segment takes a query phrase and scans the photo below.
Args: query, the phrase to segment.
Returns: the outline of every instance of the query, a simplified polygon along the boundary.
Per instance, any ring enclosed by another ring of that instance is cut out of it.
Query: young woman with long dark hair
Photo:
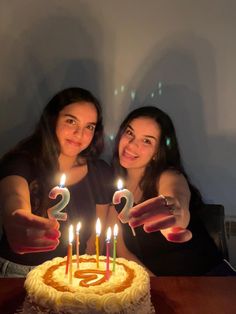
[[[129,224],[120,224],[120,238],[117,243],[119,254],[130,259],[138,260],[152,273],[156,275],[201,275],[210,271],[222,262],[222,257],[198,217],[197,212],[203,203],[200,193],[191,183],[184,169],[180,155],[175,129],[170,117],[164,111],[152,106],[147,106],[136,109],[129,114],[122,123],[116,136],[113,161],[116,177],[121,177],[125,183],[125,187],[133,193],[135,206],[131,210],[129,216]],[[115,207],[119,214],[123,204]],[[133,236],[130,226],[135,228],[136,236]]]
[[[96,217],[105,222],[111,197],[110,191],[112,174],[108,165],[98,158],[103,148],[103,128],[101,107],[97,99],[88,91],[81,88],[76,87],[65,89],[54,96],[49,102],[45,108],[33,134],[21,142],[1,159],[0,168],[0,198],[3,221],[3,234],[0,244],[0,259],[2,276],[26,275],[33,265],[37,265],[55,256],[65,256],[67,252],[68,236],[68,228],[70,223],[76,224],[81,220],[82,226],[80,241],[80,253],[93,251]],[[59,201],[49,199],[48,194],[51,188],[59,184],[61,173],[66,173],[66,185],[70,192],[70,201],[65,210],[68,215],[68,220],[60,223],[53,219],[48,219],[47,209]]]

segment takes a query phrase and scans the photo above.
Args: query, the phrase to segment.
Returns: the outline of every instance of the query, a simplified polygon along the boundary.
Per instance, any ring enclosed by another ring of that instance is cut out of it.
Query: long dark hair
[[[191,191],[192,197],[191,201],[195,203],[202,202],[201,196],[198,190],[191,184],[187,174],[186,173],[182,162],[178,143],[174,126],[172,120],[166,113],[154,106],[145,106],[136,109],[129,113],[125,119],[121,124],[115,139],[113,159],[113,165],[117,175],[125,178],[127,175],[126,169],[121,166],[119,162],[119,151],[118,153],[120,139],[130,122],[135,119],[141,117],[147,117],[152,119],[159,125],[161,132],[159,146],[157,153],[147,166],[139,185],[143,193],[143,201],[152,197],[156,196],[156,183],[162,172],[168,169],[171,169],[184,175],[189,185]]]
[[[44,186],[52,185],[52,179],[54,178],[54,174],[59,170],[58,158],[60,153],[60,146],[56,134],[56,124],[60,111],[66,106],[76,102],[88,102],[93,104],[97,111],[97,122],[93,139],[89,147],[78,155],[87,159],[92,159],[98,157],[102,151],[104,146],[102,111],[99,101],[87,90],[77,87],[72,87],[63,90],[56,94],[47,104],[43,111],[40,119],[32,135],[22,141],[12,150],[2,158],[8,158],[13,154],[27,155],[29,159],[37,170],[37,176],[38,182],[44,182],[45,184],[40,187],[41,192],[44,193]]]

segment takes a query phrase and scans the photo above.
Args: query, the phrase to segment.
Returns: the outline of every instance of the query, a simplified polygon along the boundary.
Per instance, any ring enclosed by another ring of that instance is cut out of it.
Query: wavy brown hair
[[[178,143],[174,126],[172,120],[165,112],[158,108],[153,106],[145,106],[136,109],[129,113],[125,119],[121,124],[115,139],[113,158],[113,165],[116,175],[123,177],[125,179],[127,175],[126,169],[119,164],[119,143],[122,136],[131,122],[133,120],[140,117],[147,117],[154,120],[159,125],[161,132],[159,147],[156,155],[149,163],[146,168],[143,176],[139,184],[140,187],[143,193],[143,197],[142,201],[156,196],[156,184],[162,172],[169,169],[176,171],[184,175],[189,185],[191,193],[191,201],[195,203],[202,203],[202,199],[199,192],[191,183],[186,173],[182,162]]]

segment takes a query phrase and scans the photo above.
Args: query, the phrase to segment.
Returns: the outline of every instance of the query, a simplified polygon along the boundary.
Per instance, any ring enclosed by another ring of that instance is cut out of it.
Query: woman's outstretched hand
[[[160,195],[160,196],[149,199],[146,201],[137,205],[130,209],[129,216],[129,225],[134,228],[143,225],[143,229],[148,233],[159,231],[163,234],[168,241],[175,242],[186,242],[192,238],[192,233],[188,229],[181,227],[181,221],[185,212],[178,207],[171,198]]]
[[[58,221],[38,216],[33,214],[29,210],[21,209],[16,210],[10,215],[4,219],[4,227],[9,244],[12,250],[16,253],[21,254],[28,253],[41,252],[53,250],[58,246],[60,234]]]

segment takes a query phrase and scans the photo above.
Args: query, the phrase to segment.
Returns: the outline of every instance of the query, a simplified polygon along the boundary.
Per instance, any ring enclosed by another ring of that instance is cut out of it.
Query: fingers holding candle
[[[153,213],[165,216],[170,213],[169,212],[168,205],[174,205],[171,203],[165,203],[167,202],[167,198],[163,198],[162,194],[161,196],[151,198],[131,208],[130,213],[130,217],[128,218],[139,218],[143,216],[145,220],[148,215],[152,215]]]
[[[53,250],[57,247],[59,243],[60,231],[58,230],[59,224],[57,221],[38,216],[31,213],[27,210],[21,209],[17,209],[6,224],[7,225],[6,232],[7,237],[11,248],[15,253],[21,254],[35,252],[44,252]]]
[[[137,227],[143,225],[144,230],[148,233],[152,232],[161,231],[168,241],[175,242],[186,242],[192,238],[192,233],[187,229],[183,228],[179,226],[182,217],[182,213],[177,204],[175,205],[172,198],[160,195],[160,196],[150,199],[133,207],[130,211],[130,217],[129,224],[133,227]]]
[[[146,226],[148,224],[155,224],[156,231],[163,228],[167,228],[176,223],[181,214],[171,200],[169,202],[166,206],[166,197],[165,200],[162,196],[158,196],[150,199],[135,206],[130,210],[130,218],[129,223],[132,227],[136,227],[142,225]]]

